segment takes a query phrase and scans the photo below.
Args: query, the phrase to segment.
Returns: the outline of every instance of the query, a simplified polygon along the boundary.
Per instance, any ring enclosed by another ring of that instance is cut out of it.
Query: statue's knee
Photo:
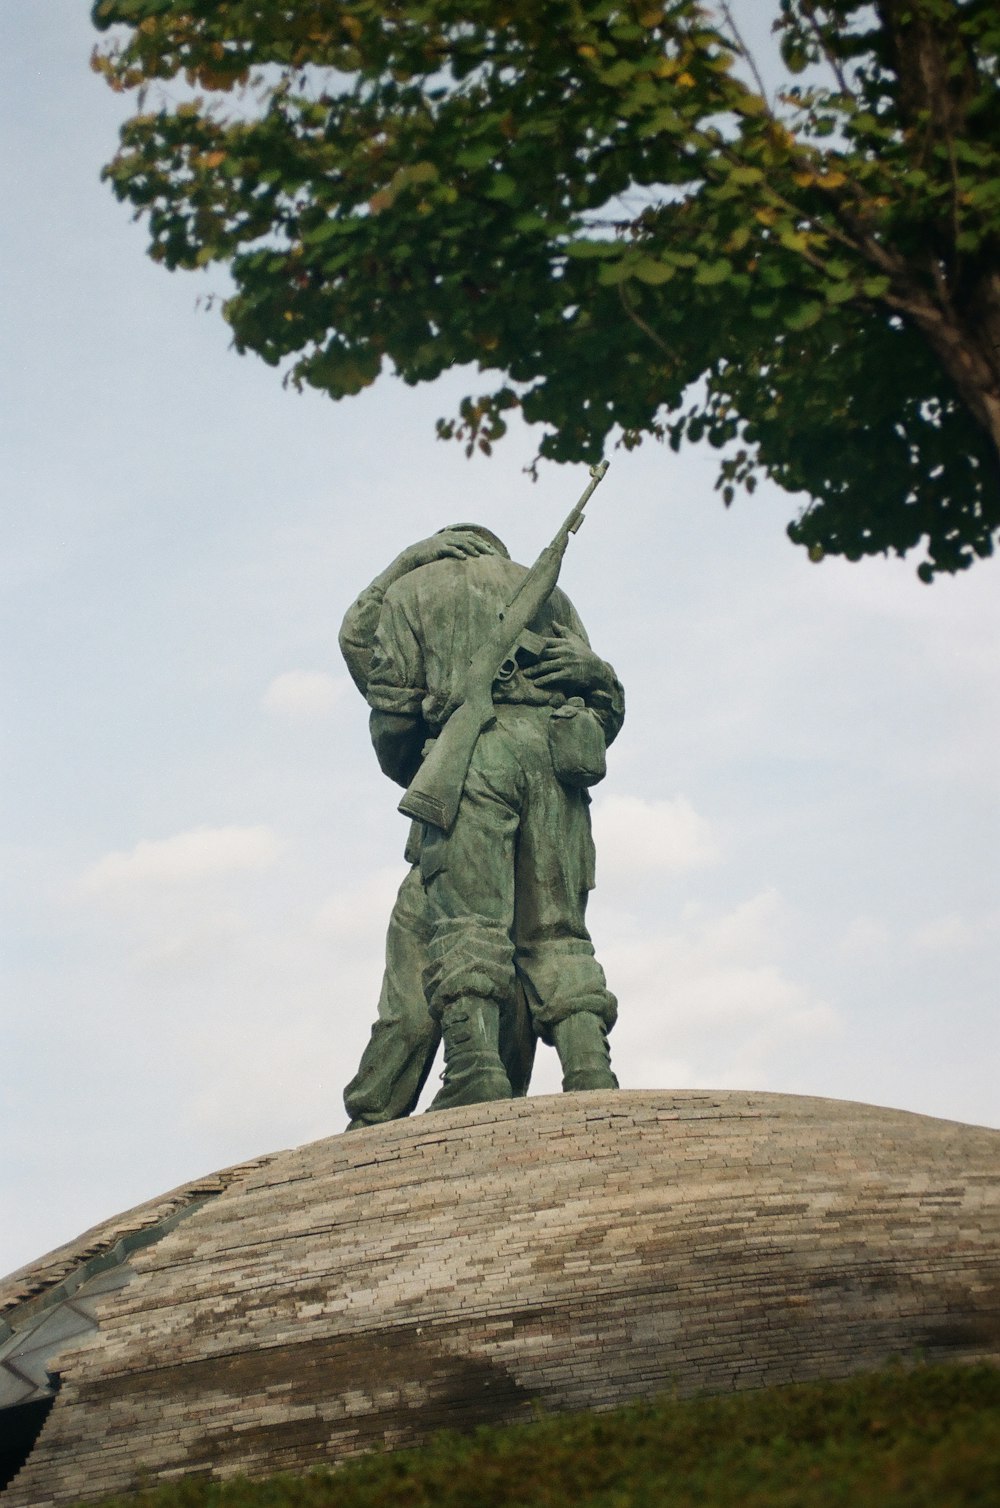
[[[519,962],[533,985],[528,998],[535,1030],[548,1042],[552,1043],[552,1029],[560,1022],[576,1014],[589,1014],[599,1019],[605,1031],[610,1031],[617,1018],[617,1000],[607,987],[604,973],[589,944],[576,939],[559,940]]]
[[[476,916],[443,920],[434,926],[428,950],[428,964],[424,972],[424,987],[431,1013],[439,1018],[449,1004],[469,996],[504,1003],[512,996],[515,980],[512,943],[506,929],[500,924]]]

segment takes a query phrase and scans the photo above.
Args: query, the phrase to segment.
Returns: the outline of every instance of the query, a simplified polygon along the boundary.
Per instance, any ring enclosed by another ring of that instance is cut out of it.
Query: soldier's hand
[[[480,555],[495,553],[487,540],[474,532],[460,529],[446,529],[407,548],[399,558],[399,563],[408,571],[440,559],[452,558],[457,559],[473,558]]]
[[[536,685],[545,689],[562,691],[568,694],[584,694],[600,689],[610,689],[611,673],[607,664],[596,655],[584,641],[557,623],[554,627],[554,635],[547,638],[546,645],[536,663],[525,667],[522,673]]]

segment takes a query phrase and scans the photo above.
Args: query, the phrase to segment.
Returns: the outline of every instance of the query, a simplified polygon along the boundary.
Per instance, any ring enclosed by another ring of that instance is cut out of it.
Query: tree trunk
[[[940,251],[931,265],[938,292],[920,291],[901,262],[892,268],[893,254],[884,248],[883,269],[893,277],[896,307],[922,332],[973,418],[990,437],[1000,468],[1000,275],[991,270],[970,275],[967,261],[954,242],[961,218],[957,197],[952,204],[952,224],[944,233]],[[889,48],[891,65],[898,79],[898,111],[919,153],[934,145],[946,147],[954,164],[954,143],[968,134],[968,109],[982,86],[973,51],[953,20],[917,0],[875,0],[875,7]],[[978,256],[987,261],[988,251],[981,247]]]
[[[975,288],[964,315],[944,310],[929,301],[922,306],[911,306],[907,313],[933,349],[971,415],[990,437],[1000,465],[1000,276],[991,273]]]

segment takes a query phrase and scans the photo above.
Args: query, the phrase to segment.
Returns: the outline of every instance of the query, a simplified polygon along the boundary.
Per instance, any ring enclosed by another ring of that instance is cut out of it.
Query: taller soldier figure
[[[565,594],[557,586],[536,614],[520,650],[492,685],[493,717],[476,742],[451,828],[426,824],[420,846],[420,872],[426,896],[429,943],[424,985],[429,1010],[441,1023],[445,1049],[445,1080],[432,1109],[510,1097],[513,1091],[498,1050],[501,1017],[513,1009],[518,980],[525,992],[536,1032],[560,1054],[565,1090],[615,1088],[606,1039],[617,1012],[585,924],[586,899],[595,879],[587,784],[602,774],[600,755],[619,730],[625,713],[622,689],[612,669],[591,650],[581,621]],[[382,769],[405,787],[459,702],[470,662],[527,574],[492,533],[478,528],[488,548],[483,554],[431,561],[394,582],[385,594],[367,680],[372,739]]]
[[[410,1115],[414,1110],[433,1065],[441,1039],[440,1023],[428,1011],[423,985],[430,926],[427,901],[420,876],[419,861],[423,824],[412,822],[405,853],[411,866],[402,883],[388,923],[384,970],[375,1024],[357,1071],[343,1093],[351,1130]],[[452,527],[406,548],[365,588],[346,613],[339,635],[340,647],[353,680],[364,696],[367,692],[374,641],[384,596],[392,584],[412,571],[437,559],[482,554],[492,547],[475,531]],[[535,1052],[535,1038],[521,989],[513,1010],[501,1016],[500,1054],[515,1097],[526,1095]]]

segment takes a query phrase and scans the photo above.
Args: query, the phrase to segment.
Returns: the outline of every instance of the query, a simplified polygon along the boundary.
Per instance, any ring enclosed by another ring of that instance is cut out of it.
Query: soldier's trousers
[[[428,827],[419,861],[427,895],[430,926],[427,996],[432,1012],[440,1017],[450,1003],[470,996],[496,1000],[504,1009],[521,981],[537,1033],[550,1041],[550,1028],[574,1013],[591,1012],[610,1028],[616,1017],[616,1000],[608,990],[585,924],[586,902],[594,881],[594,854],[587,792],[561,783],[554,774],[548,739],[549,708],[523,705],[497,705],[495,723],[481,734],[472,760],[456,822],[450,835]]]
[[[440,1022],[430,1014],[424,990],[432,923],[418,867],[412,868],[403,879],[387,930],[385,967],[378,1007],[378,1016],[357,1073],[345,1090],[344,1101],[350,1120],[371,1125],[406,1116],[413,1112],[432,1067],[441,1037]],[[515,1095],[526,1094],[534,1056],[534,1038],[520,991],[501,1020],[501,1056]]]

